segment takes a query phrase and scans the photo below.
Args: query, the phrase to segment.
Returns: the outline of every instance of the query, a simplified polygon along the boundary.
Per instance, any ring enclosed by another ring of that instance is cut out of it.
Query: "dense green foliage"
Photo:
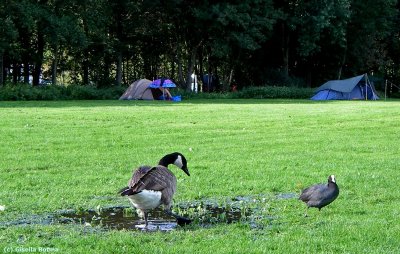
[[[104,99],[118,99],[124,92],[125,88],[120,86],[116,86],[105,88],[97,88],[93,86],[72,85],[66,86],[41,86],[33,87],[29,85],[25,84],[13,85],[12,84],[0,87],[0,100],[8,101],[29,100],[90,100],[95,99],[99,100]]]
[[[0,100],[8,101],[27,100],[70,100],[117,99],[121,96],[126,88],[120,86],[116,86],[105,88],[98,88],[91,86],[72,85],[66,86],[43,86],[33,87],[25,84],[13,85],[12,84],[0,87]],[[207,93],[194,93],[186,91],[182,89],[172,89],[172,95],[181,95],[183,99],[196,98],[205,98],[212,99],[223,98],[227,99],[240,98],[262,98],[275,99],[279,98],[284,99],[309,99],[315,91],[312,89],[292,87],[264,86],[266,87],[247,87],[237,92]]]
[[[156,1],[108,0],[39,0],[2,0],[0,4],[0,70],[0,84],[7,82],[29,82],[31,76],[33,85],[39,85],[42,78],[49,79],[53,83],[94,85],[98,87],[107,87],[116,84],[128,84],[139,78],[151,79],[163,76],[172,78],[183,88],[188,89],[190,82],[190,76],[193,72],[201,76],[207,73],[217,75],[222,83],[218,90],[227,91],[233,83],[240,88],[268,84],[276,72],[286,80],[294,77],[301,81],[296,86],[317,86],[324,80],[351,77],[357,74],[368,73],[387,78],[396,83],[400,80],[399,5],[397,0],[344,0],[326,1],[286,0],[194,1],[180,0]],[[292,85],[286,82],[281,84],[287,86]]]
[[[399,253],[400,225],[398,221],[400,210],[398,173],[400,101],[341,101],[319,102],[295,100],[214,100],[192,100],[175,103],[156,101],[115,101],[14,102],[0,102],[0,205],[6,208],[0,212],[0,251],[25,247],[46,247],[57,248],[59,253],[324,253]],[[3,224],[8,222],[25,221],[64,209],[92,209],[114,205],[129,205],[129,200],[117,196],[116,191],[126,184],[133,168],[139,165],[156,163],[161,156],[172,151],[181,151],[187,158],[191,177],[186,176],[174,166],[169,167],[177,175],[178,183],[174,204],[199,200],[225,200],[241,196],[264,195],[265,200],[257,204],[259,213],[253,222],[221,223],[207,227],[195,225],[164,233],[145,233],[134,231],[105,231],[95,227],[81,225]],[[304,217],[305,205],[295,198],[275,199],[275,195],[283,193],[299,193],[301,189],[311,184],[325,182],[329,174],[335,174],[341,191],[338,199],[320,212],[315,209],[308,210],[308,217]]]

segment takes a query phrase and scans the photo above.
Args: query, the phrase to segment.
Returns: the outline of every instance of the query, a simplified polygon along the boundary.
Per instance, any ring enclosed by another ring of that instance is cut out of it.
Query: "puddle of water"
[[[51,215],[45,215],[41,216],[37,215],[30,215],[23,218],[16,220],[12,221],[8,221],[0,222],[0,228],[3,227],[15,226],[22,225],[34,225],[38,224],[45,225],[50,225],[55,223],[58,221]]]
[[[144,229],[144,220],[138,216],[136,212],[132,211],[130,207],[111,207],[100,209],[98,211],[94,210],[80,211],[79,212],[73,211],[61,211],[58,215],[58,222],[62,224],[67,224],[76,223],[94,227],[99,226],[106,229],[122,230],[123,229],[132,230],[132,229],[152,231],[154,230],[169,231],[176,228],[177,224],[173,217],[166,216],[162,209],[155,209],[149,213],[149,225],[147,229]]]
[[[129,207],[110,207],[101,209],[98,211],[94,210],[80,211],[61,211],[58,215],[58,222],[62,224],[67,224],[76,223],[91,226],[99,226],[106,229],[123,230],[121,229],[132,230],[138,230],[155,231],[153,230],[168,231],[172,230],[177,227],[177,223],[174,217],[171,217],[165,214],[163,210],[159,208],[149,212],[149,225],[147,229],[144,229],[144,222],[142,218],[138,216],[136,212]],[[191,204],[177,208],[179,214],[190,218],[201,225],[220,223],[229,223],[238,222],[242,220],[246,220],[246,217],[250,216],[252,212],[251,210],[237,207],[224,207],[201,203],[199,204]]]
[[[136,214],[136,210],[129,206],[113,206],[96,209],[82,210],[66,210],[60,211],[54,214],[41,216],[34,216],[30,219],[26,218],[18,221],[3,223],[4,226],[17,225],[40,224],[80,224],[92,227],[97,227],[108,230],[120,230],[165,231],[175,230],[178,226],[174,217],[167,216],[161,208],[155,209],[149,213],[149,226],[144,230],[144,220]],[[192,220],[192,223],[203,227],[207,227],[219,223],[224,223],[247,222],[251,225],[256,225],[258,219],[267,218],[271,220],[275,219],[267,215],[269,214],[262,211],[265,207],[265,203],[270,199],[288,199],[297,197],[297,194],[291,193],[282,193],[272,196],[263,195],[247,196],[239,196],[232,199],[221,202],[206,200],[179,204],[173,211]]]
[[[276,198],[279,199],[287,199],[298,198],[298,194],[294,193],[278,193],[280,194],[276,194]]]

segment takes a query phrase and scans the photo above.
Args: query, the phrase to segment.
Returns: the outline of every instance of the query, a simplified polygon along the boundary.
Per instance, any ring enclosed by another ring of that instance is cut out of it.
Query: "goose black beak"
[[[187,167],[183,167],[182,169],[189,177],[190,175],[190,174]]]

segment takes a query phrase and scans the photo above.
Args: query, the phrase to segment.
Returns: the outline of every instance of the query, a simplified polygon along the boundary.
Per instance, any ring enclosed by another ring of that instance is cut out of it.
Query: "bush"
[[[391,98],[396,98],[396,99],[400,98],[400,93],[392,93],[390,97]]]
[[[251,87],[245,88],[238,92],[235,96],[238,98],[257,98],[264,99],[262,98],[273,99],[308,99],[314,94],[314,89],[308,88],[286,87],[264,86],[266,87]]]
[[[210,93],[196,93],[181,89],[177,88],[179,89],[172,89],[170,90],[172,95],[180,95],[185,99],[189,99],[193,98],[198,99],[215,99],[232,98],[232,97],[231,93],[225,93],[219,92],[221,93],[216,92]]]
[[[74,86],[70,86],[66,87],[70,90],[70,94],[71,98],[79,100],[87,100],[96,99],[98,95],[98,92],[95,87],[90,86],[86,86],[72,85]]]
[[[0,100],[71,100],[101,100],[105,99],[110,100],[117,99],[122,95],[126,88],[121,86],[116,86],[105,88],[97,88],[93,86],[72,85],[68,86],[51,86],[53,85],[35,87],[25,84],[8,84],[0,88]],[[313,94],[315,90],[308,88],[286,87],[267,86],[263,87],[247,87],[237,92],[211,93],[194,93],[179,89],[171,89],[172,95],[180,95],[185,99],[197,98],[198,99],[235,99],[248,98],[271,99],[309,99]]]
[[[7,85],[0,87],[0,100],[6,101],[29,100],[88,100],[95,99],[99,100],[104,99],[118,99],[122,94],[125,90],[125,88],[120,86],[99,89],[92,86],[71,85],[69,86],[43,86],[33,87],[27,84],[7,84]]]
[[[181,94],[185,99],[193,98],[202,99],[214,99],[218,98],[235,99],[251,99],[249,98],[258,99],[307,99],[311,98],[314,93],[314,89],[308,88],[286,87],[264,86],[266,87],[246,87],[241,90],[236,92],[216,93],[195,93],[179,90],[175,93]]]
[[[30,86],[25,84],[20,84],[22,85],[8,85],[1,87],[0,92],[0,99],[3,100],[10,100],[14,101],[19,100],[36,100],[36,91],[30,88]]]
[[[126,88],[126,87],[119,86],[115,86],[113,87],[106,88],[100,89],[98,91],[98,95],[97,99],[108,99],[106,100],[113,99],[119,99],[120,96],[125,92]]]

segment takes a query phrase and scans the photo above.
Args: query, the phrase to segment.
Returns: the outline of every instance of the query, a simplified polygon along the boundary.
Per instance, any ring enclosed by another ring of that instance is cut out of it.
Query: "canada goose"
[[[191,223],[192,222],[188,219],[175,214],[171,211],[172,199],[176,189],[177,180],[173,173],[168,169],[168,165],[173,164],[180,168],[189,176],[190,176],[187,166],[186,158],[180,153],[175,152],[166,155],[159,161],[158,165],[154,167],[146,166],[141,166],[133,172],[132,178],[128,181],[128,186],[121,189],[119,192],[122,196],[127,196],[133,206],[140,210],[145,221],[145,229],[148,225],[148,212],[153,209],[157,208],[158,206],[163,205],[165,213],[176,218],[179,225]]]
[[[338,197],[339,193],[339,188],[337,184],[336,185],[336,180],[334,175],[330,175],[328,178],[328,184],[319,184],[311,186],[303,190],[299,198],[299,199],[307,204],[307,208],[314,207],[318,208],[320,210],[325,206],[326,206],[332,202]]]

